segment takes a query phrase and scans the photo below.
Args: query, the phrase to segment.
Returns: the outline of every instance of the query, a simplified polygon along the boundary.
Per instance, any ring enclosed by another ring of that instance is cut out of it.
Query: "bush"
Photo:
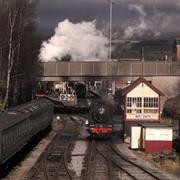
[[[167,100],[164,105],[163,112],[163,117],[168,117],[174,119],[180,119],[180,95],[179,95],[175,97]]]

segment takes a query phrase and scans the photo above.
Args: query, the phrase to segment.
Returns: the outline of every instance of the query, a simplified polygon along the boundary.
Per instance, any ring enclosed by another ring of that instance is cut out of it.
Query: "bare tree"
[[[8,13],[8,35],[9,33],[8,41],[8,57],[7,74],[6,89],[6,93],[3,105],[2,109],[3,108],[4,110],[7,103],[8,99],[10,84],[10,82],[11,74],[14,62],[14,58],[16,50],[17,50],[18,44],[14,43],[13,35],[15,30],[15,25],[17,18],[18,10],[16,9],[10,9]]]
[[[30,86],[31,82],[34,78],[33,68],[32,70],[33,65],[36,66],[38,50],[38,43],[40,46],[40,42],[33,40],[37,39],[36,26],[34,19],[35,18],[34,13],[34,8],[37,0],[25,0],[27,1],[21,0],[0,0],[0,60],[1,76],[5,83],[6,84],[5,89],[5,94],[4,98],[3,109],[10,105],[19,103],[17,99],[21,99],[21,101],[26,101],[27,93],[23,93],[26,87],[32,88]]]

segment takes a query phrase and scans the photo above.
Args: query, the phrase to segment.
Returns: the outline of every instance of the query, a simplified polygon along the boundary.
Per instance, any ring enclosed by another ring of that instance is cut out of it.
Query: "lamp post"
[[[145,54],[145,49],[143,45],[142,50],[142,57],[141,61],[142,65],[142,76],[144,79],[144,64],[145,56],[144,52]]]
[[[112,37],[112,6],[113,2],[110,0],[109,1],[109,16],[110,14],[109,19],[110,17],[109,21],[110,25],[109,23],[109,60],[111,60],[111,54],[112,46],[111,48],[112,43],[111,45]]]

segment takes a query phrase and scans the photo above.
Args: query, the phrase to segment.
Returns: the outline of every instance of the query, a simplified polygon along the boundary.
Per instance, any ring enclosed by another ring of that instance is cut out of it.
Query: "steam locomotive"
[[[99,136],[107,136],[111,135],[111,134],[113,130],[113,107],[107,102],[100,100],[91,104],[89,120],[86,124],[88,128],[88,132],[92,135]]]

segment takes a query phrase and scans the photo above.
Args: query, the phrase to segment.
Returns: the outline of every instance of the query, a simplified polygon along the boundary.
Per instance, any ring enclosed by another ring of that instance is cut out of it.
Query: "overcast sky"
[[[114,37],[117,36],[121,38],[128,39],[135,39],[146,36],[149,37],[160,38],[166,36],[175,36],[180,33],[180,0],[114,0],[113,9],[113,27]],[[92,21],[96,19],[97,27],[102,30],[107,30],[109,25],[109,5],[108,0],[39,0],[37,11],[39,31],[50,36],[54,33],[54,29],[60,21],[63,21],[68,18],[71,22],[75,23],[83,21]]]

